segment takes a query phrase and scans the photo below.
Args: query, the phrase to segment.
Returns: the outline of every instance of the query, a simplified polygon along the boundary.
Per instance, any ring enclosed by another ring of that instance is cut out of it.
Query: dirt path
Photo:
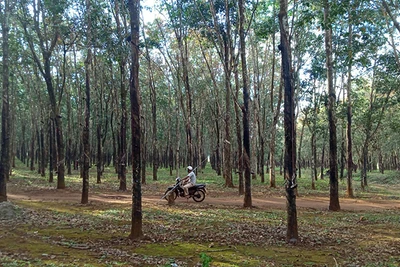
[[[11,187],[7,194],[10,201],[17,200],[48,201],[55,201],[75,203],[80,203],[81,197],[81,193],[67,189],[63,190],[51,189],[46,189],[23,191]],[[346,211],[380,210],[391,209],[400,209],[400,200],[356,199],[341,198],[340,201],[341,210]],[[195,204],[204,207],[222,207],[241,208],[243,204],[243,196],[239,196],[226,193],[220,193],[218,197],[208,194],[203,203],[196,203],[190,199],[188,200],[179,198],[175,201],[177,205]],[[93,203],[102,203],[100,202],[127,204],[131,204],[131,196],[130,192],[108,192],[102,193],[90,193],[89,200]],[[285,209],[286,205],[286,197],[274,196],[256,197],[252,196],[252,202],[255,207],[261,209]],[[297,208],[302,209],[327,210],[329,205],[329,197],[298,197],[296,201]],[[167,200],[160,200],[161,195],[148,194],[144,193],[142,197],[143,203],[148,203],[160,205],[167,205]]]

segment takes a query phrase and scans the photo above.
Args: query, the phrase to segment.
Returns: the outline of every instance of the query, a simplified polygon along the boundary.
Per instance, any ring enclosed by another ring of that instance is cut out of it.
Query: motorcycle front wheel
[[[196,190],[198,191],[194,192],[193,196],[193,200],[196,202],[202,202],[205,198],[205,192],[202,190]]]
[[[175,190],[172,192],[169,193],[174,195],[173,196],[174,200],[176,200],[176,199],[178,195],[178,194],[177,190]],[[167,197],[164,198],[168,200],[167,198],[168,196],[166,196],[168,192],[171,190],[167,190],[164,195]]]

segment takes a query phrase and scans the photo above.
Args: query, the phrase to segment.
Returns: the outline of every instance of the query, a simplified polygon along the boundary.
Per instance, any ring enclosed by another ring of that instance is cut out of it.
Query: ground
[[[224,266],[256,267],[263,266],[341,266],[398,267],[400,260],[400,189],[397,172],[385,180],[379,174],[379,180],[386,183],[375,183],[362,193],[356,185],[356,198],[346,198],[344,194],[346,185],[345,181],[340,181],[340,212],[329,212],[328,180],[318,181],[318,190],[309,190],[306,179],[302,181],[296,202],[299,227],[299,243],[295,246],[286,243],[286,202],[283,185],[273,189],[255,180],[252,189],[252,209],[243,209],[243,196],[238,196],[238,188],[227,188],[213,179],[207,182],[208,194],[203,202],[197,203],[190,199],[178,198],[173,206],[169,206],[166,200],[161,198],[173,178],[165,176],[162,181],[152,181],[142,186],[143,222],[144,239],[137,241],[130,240],[132,192],[117,191],[118,182],[112,175],[100,184],[90,183],[89,204],[81,205],[81,178],[68,177],[66,189],[59,190],[42,178],[26,170],[15,175],[7,185],[7,194],[11,205],[4,206],[4,217],[0,211],[0,266],[70,267],[147,266]]]
[[[20,190],[16,187],[11,186],[9,190],[8,196],[10,200],[56,201],[65,202],[79,203],[81,198],[81,192],[77,191],[72,191],[68,189],[62,190],[51,188],[31,190]],[[376,199],[361,199],[341,198],[340,201],[341,210],[346,211],[360,211],[394,209],[400,209],[400,200]],[[209,188],[209,193],[204,201],[198,205],[227,206],[242,207],[244,198],[231,191],[225,192],[218,190],[218,193],[213,192],[212,188]],[[131,192],[126,192],[107,191],[100,193],[91,193],[89,198],[91,202],[122,203],[131,203]],[[286,200],[284,196],[268,195],[270,196],[262,196],[259,195],[251,198],[254,207],[261,209],[284,209],[286,205]],[[301,209],[327,210],[329,205],[329,197],[317,196],[299,196],[296,200],[297,207]],[[155,204],[166,205],[166,201],[160,199],[162,195],[162,190],[158,194],[144,193],[141,201]],[[178,198],[176,203],[182,203],[193,202],[193,200],[187,200],[182,198]]]

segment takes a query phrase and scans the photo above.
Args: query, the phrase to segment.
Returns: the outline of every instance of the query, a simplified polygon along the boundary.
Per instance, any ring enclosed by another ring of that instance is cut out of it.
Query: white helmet
[[[192,166],[188,166],[187,168],[190,172],[191,170],[192,172],[193,168]]]

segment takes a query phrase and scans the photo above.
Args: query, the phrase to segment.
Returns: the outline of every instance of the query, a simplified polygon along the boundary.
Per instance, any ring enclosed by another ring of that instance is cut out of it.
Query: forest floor
[[[68,189],[60,190],[49,188],[33,190],[29,190],[13,187],[9,189],[8,197],[11,201],[16,200],[52,201],[76,203],[80,202],[82,193],[77,191],[72,191]],[[378,196],[375,198],[364,199],[350,198],[340,198],[340,206],[342,211],[373,211],[389,209],[398,209],[400,212],[400,200],[387,199],[383,199]],[[239,196],[236,192],[228,192],[209,188],[205,200],[197,205],[204,206],[227,207],[232,207],[239,208],[243,206],[243,196]],[[91,193],[89,199],[91,203],[112,203],[129,204],[133,201],[131,192],[125,191],[113,191],[104,191],[100,193]],[[252,196],[252,203],[254,208],[265,209],[285,209],[286,205],[286,197],[278,194],[265,196],[258,194]],[[296,197],[296,207],[302,209],[327,210],[329,205],[329,196],[300,196]],[[145,203],[167,205],[167,200],[160,200],[165,190],[161,190],[156,194],[147,192],[142,195],[142,201]],[[183,206],[187,203],[194,203],[192,199],[177,198],[176,203]]]
[[[364,266],[400,266],[400,184],[396,182],[369,185],[367,192],[356,191],[356,198],[340,197],[341,212],[328,212],[329,197],[325,190],[327,181],[319,181],[323,189],[312,191],[299,186],[299,195],[296,200],[299,228],[299,242],[296,246],[285,244],[286,222],[286,202],[283,186],[273,189],[255,182],[252,193],[252,209],[243,209],[243,196],[239,196],[236,188],[226,188],[217,183],[207,183],[208,193],[204,202],[197,203],[190,199],[178,198],[173,206],[169,206],[166,200],[161,198],[169,181],[152,181],[142,187],[143,223],[144,238],[139,241],[129,240],[132,197],[131,191],[117,191],[118,183],[114,180],[107,180],[101,184],[90,183],[89,204],[80,205],[81,193],[79,178],[69,182],[66,189],[59,190],[42,178],[25,174],[10,181],[7,186],[7,195],[16,215],[0,220],[0,266],[180,266]],[[341,182],[341,188],[345,188],[345,182]]]

